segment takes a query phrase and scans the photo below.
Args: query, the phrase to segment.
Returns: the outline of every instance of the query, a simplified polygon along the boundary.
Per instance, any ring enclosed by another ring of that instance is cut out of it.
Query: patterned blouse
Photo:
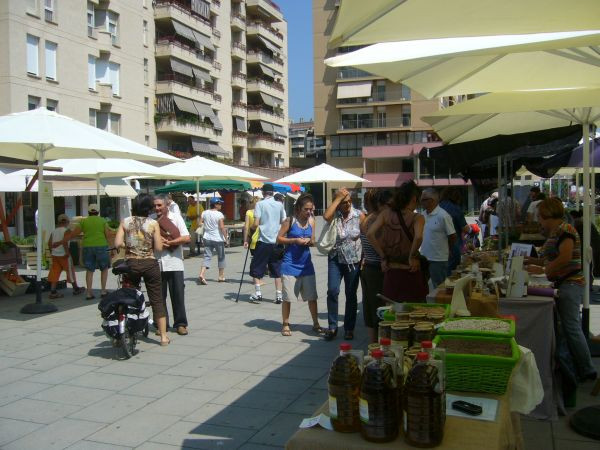
[[[566,239],[573,239],[574,243],[571,260],[566,264],[547,277],[551,281],[566,281],[577,284],[584,285],[584,278],[582,272],[582,264],[580,238],[575,228],[570,224],[563,222],[558,227],[548,238],[543,245],[541,252],[541,257],[548,261],[552,261],[558,257],[560,244]]]
[[[154,244],[153,238],[155,227],[158,227],[158,223],[153,219],[145,217],[132,216],[127,218],[123,221],[125,233],[126,257],[131,258],[143,259],[154,258],[153,246]]]
[[[329,254],[337,257],[339,262],[345,264],[357,264],[361,258],[361,252],[362,246],[359,238],[360,234],[360,211],[352,207],[346,219],[344,219],[340,211],[336,211],[337,225],[337,233],[336,244]]]

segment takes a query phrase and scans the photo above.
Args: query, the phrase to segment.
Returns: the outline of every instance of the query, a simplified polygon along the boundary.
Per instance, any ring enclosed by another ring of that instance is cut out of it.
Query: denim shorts
[[[97,269],[102,270],[108,269],[110,266],[110,258],[108,250],[108,246],[99,246],[97,247],[83,247],[82,253],[84,266],[87,271],[93,272]]]

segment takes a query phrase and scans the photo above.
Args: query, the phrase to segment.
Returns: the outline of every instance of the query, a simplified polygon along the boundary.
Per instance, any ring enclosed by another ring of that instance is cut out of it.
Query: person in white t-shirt
[[[434,289],[445,280],[447,273],[447,269],[449,257],[449,250],[456,239],[456,231],[453,224],[451,216],[443,209],[439,205],[439,195],[435,189],[428,188],[423,191],[421,198],[421,202],[425,210],[425,224],[422,243],[420,253],[426,257],[429,263],[429,268],[430,278]]]
[[[177,214],[182,217],[181,211],[179,206],[173,199],[171,194],[167,194],[166,200],[167,202],[168,211],[172,213]],[[189,236],[189,231],[188,234]]]
[[[83,293],[84,289],[78,286],[72,264],[70,258],[67,243],[63,242],[64,236],[68,229],[70,221],[69,217],[64,214],[60,214],[57,219],[57,226],[52,232],[48,241],[48,246],[51,251],[52,260],[48,280],[51,284],[51,291],[49,295],[49,299],[55,299],[62,298],[63,294],[59,293],[56,289],[62,271],[65,271],[68,283],[71,283],[73,287],[73,295],[77,295]]]
[[[204,232],[203,236],[204,246],[204,260],[200,270],[199,279],[200,284],[205,285],[207,284],[205,277],[206,270],[210,268],[213,253],[216,252],[218,258],[219,282],[225,282],[225,277],[224,273],[225,267],[225,244],[227,241],[227,236],[224,224],[224,216],[221,211],[223,200],[217,196],[210,199],[210,209],[203,212],[200,219],[199,226],[204,226]]]
[[[167,290],[171,299],[171,303],[173,312],[173,326],[179,335],[188,335],[188,324],[185,307],[185,301],[183,249],[182,245],[190,242],[190,234],[181,215],[170,211],[168,204],[168,197],[165,195],[159,195],[154,197],[154,206],[155,214],[151,215],[150,217],[159,221],[159,226],[161,226],[160,218],[165,215],[176,226],[179,232],[179,237],[172,239],[165,238],[161,232],[163,247],[161,252],[155,252],[155,256],[159,263],[161,272],[162,290],[162,295],[163,301],[166,306]],[[166,323],[168,328],[169,320],[167,307],[167,313]]]
[[[531,202],[527,210],[527,221],[530,223],[539,223],[538,206],[545,198],[545,193],[538,193],[536,199]]]

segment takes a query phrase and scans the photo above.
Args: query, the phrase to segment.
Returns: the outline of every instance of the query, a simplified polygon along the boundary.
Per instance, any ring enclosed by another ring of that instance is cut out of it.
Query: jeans
[[[166,271],[161,273],[162,283],[162,296],[165,306],[165,310],[167,310],[166,305],[167,289],[170,297],[173,313],[173,327],[176,328],[180,326],[188,326],[185,307],[184,292],[184,271]],[[169,322],[168,311],[167,313],[167,326]]]
[[[211,261],[213,253],[216,253],[218,258],[218,268],[223,270],[226,266],[225,261],[225,243],[222,241],[218,241],[204,240],[204,266],[208,269],[211,265]]]
[[[352,265],[345,264],[338,261],[337,256],[328,258],[328,283],[327,298],[328,320],[328,328],[331,330],[337,330],[338,314],[338,298],[342,279],[344,280],[346,300],[344,318],[344,331],[353,331],[355,327],[357,312],[357,292],[360,276],[359,263]]]
[[[596,373],[591,357],[588,345],[582,330],[582,325],[580,313],[580,306],[582,302],[584,287],[575,283],[563,282],[558,291],[558,298],[556,303],[559,317],[559,329],[557,347],[557,351],[562,364],[568,367],[570,362],[565,360],[570,352],[578,376],[582,378]]]
[[[429,272],[431,281],[434,289],[446,279],[447,273],[448,261],[429,261]]]

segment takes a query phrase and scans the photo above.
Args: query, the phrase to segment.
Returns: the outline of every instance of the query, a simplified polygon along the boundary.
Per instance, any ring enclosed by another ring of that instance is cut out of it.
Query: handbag
[[[337,227],[339,218],[335,217],[324,227],[319,236],[316,243],[317,250],[322,254],[327,255],[332,250],[336,243],[337,239]]]
[[[180,232],[177,226],[169,219],[167,215],[162,215],[157,221],[159,225],[161,237],[167,240],[171,240],[176,239],[180,237]],[[180,245],[171,246],[167,249],[170,251],[174,251]]]
[[[425,256],[419,254],[420,269],[424,276],[426,281],[430,278],[429,273],[429,262]],[[414,240],[414,236],[407,226],[401,213],[397,214],[401,226],[403,230],[411,242],[415,241]]]

